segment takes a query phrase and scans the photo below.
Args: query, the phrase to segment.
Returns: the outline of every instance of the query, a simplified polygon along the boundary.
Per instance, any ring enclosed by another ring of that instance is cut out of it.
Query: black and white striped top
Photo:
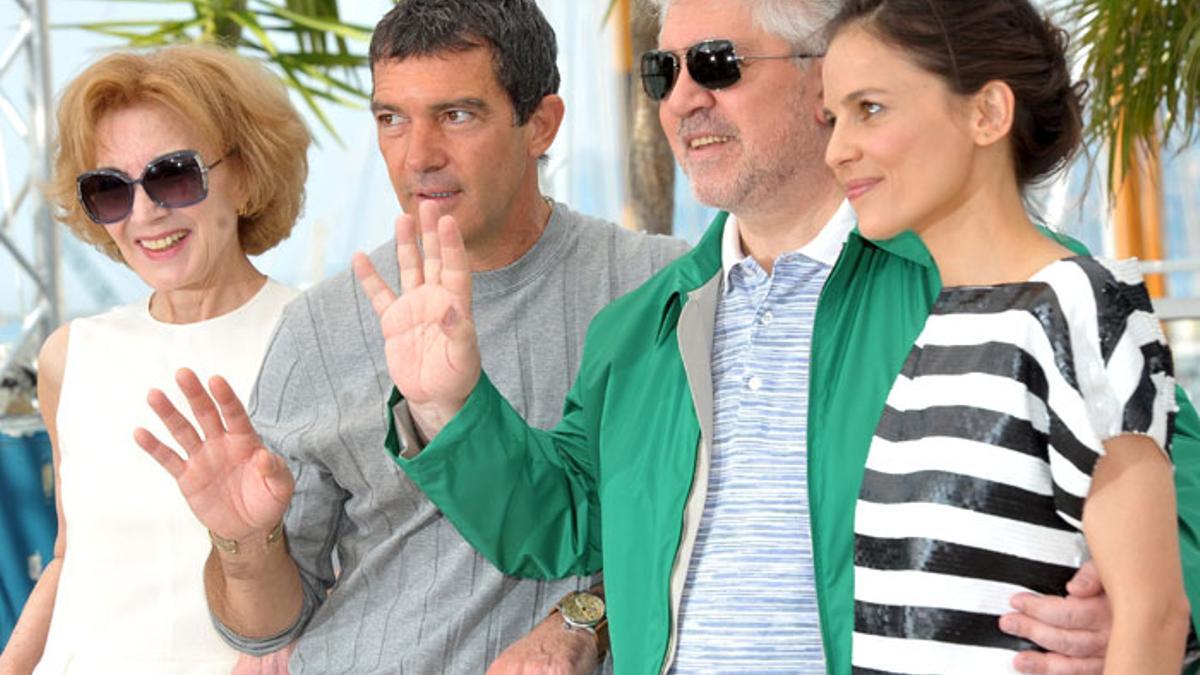
[[[1013,653],[1037,647],[999,631],[997,617],[1010,611],[1009,599],[1019,591],[1065,595],[1065,584],[1088,555],[1082,531],[1082,509],[1104,441],[1125,433],[1146,434],[1166,450],[1175,412],[1172,358],[1134,263],[1077,257],[1054,262],[1023,283],[944,289],[893,386],[871,445],[856,513],[854,667],[859,673],[1010,673]]]

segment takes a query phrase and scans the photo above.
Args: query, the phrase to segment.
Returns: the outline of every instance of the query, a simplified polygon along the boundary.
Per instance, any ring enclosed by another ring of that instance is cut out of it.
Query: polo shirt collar
[[[817,261],[829,267],[834,266],[849,235],[857,223],[856,215],[848,200],[843,200],[838,209],[813,239],[795,252]],[[740,242],[736,217],[731,213],[723,226],[721,252],[722,272],[726,288],[731,287],[729,276],[735,267],[750,257],[745,254]]]

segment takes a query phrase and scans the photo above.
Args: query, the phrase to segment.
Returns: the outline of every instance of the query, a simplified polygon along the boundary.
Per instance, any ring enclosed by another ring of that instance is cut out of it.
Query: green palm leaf
[[[371,28],[345,23],[340,20],[337,0],[114,0],[121,2],[163,5],[165,15],[167,6],[190,5],[193,17],[188,19],[170,18],[55,25],[57,29],[80,29],[117,38],[130,47],[152,47],[195,42],[220,44],[256,55],[276,69],[287,86],[295,91],[334,139],[341,142],[324,109],[324,103],[358,107],[370,96],[362,84],[362,67],[366,65],[365,53],[350,49],[351,43],[362,44],[370,40]]]
[[[1110,186],[1118,173],[1123,176],[1138,148],[1157,136],[1185,146],[1194,140],[1200,120],[1200,5],[1193,0],[1056,0],[1054,4],[1076,28],[1076,47],[1081,51],[1084,73],[1090,83],[1086,132],[1088,141],[1107,143]]]
[[[275,16],[290,22],[298,26],[319,34],[328,34],[360,42],[369,42],[373,30],[369,27],[359,26],[343,23],[336,20],[336,13],[333,20],[326,18],[298,13],[284,8],[274,7],[268,12],[257,12]]]

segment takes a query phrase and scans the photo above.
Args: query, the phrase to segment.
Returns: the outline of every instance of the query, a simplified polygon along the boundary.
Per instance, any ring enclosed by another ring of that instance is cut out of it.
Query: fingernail
[[[457,323],[459,318],[457,311],[452,307],[445,315],[442,322],[444,327],[449,328],[453,327]]]
[[[1017,630],[1017,623],[1014,617],[1006,615],[1000,618],[999,624],[1002,631],[1012,634]]]

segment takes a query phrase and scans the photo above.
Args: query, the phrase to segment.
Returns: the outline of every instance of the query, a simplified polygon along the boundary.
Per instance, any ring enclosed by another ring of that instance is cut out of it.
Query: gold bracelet
[[[213,545],[219,550],[226,553],[234,555],[238,554],[240,549],[237,540],[224,538],[217,535],[212,531],[208,530],[209,537]],[[277,542],[282,538],[283,532],[283,522],[281,519],[267,535],[265,542],[268,546]]]

